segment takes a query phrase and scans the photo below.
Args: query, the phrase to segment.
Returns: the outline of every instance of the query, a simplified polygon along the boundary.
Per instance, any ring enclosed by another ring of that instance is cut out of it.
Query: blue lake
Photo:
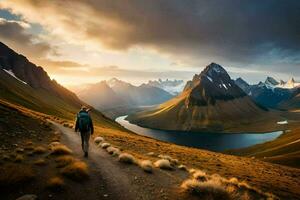
[[[137,125],[133,124],[124,119],[128,116],[122,116],[115,119],[118,123],[127,129],[137,134],[154,138],[158,140],[172,143],[184,146],[206,149],[219,152],[226,150],[233,149],[248,147],[257,144],[262,143],[273,140],[279,136],[284,132],[282,131],[278,131],[266,133],[236,133],[232,134],[228,133],[216,133],[194,132],[172,131],[164,131],[141,127]]]

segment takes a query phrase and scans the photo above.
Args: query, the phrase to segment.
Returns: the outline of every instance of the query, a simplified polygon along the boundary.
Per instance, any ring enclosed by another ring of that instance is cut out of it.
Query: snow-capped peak
[[[113,78],[105,82],[111,87],[113,87],[119,82],[121,81],[116,78]]]
[[[280,82],[281,83],[276,86],[278,87],[288,89],[292,89],[296,87],[300,87],[300,82],[296,82],[293,77],[292,79],[291,77],[291,79],[286,82],[285,82],[281,80]]]
[[[11,69],[9,70],[3,69],[4,71],[16,79],[24,84],[28,84],[26,82],[18,78]]]
[[[208,70],[208,73],[211,74],[212,72],[219,73],[227,73],[225,69],[221,66],[220,65],[215,63],[211,63],[211,64],[207,66]]]
[[[274,85],[274,86],[279,84],[279,82],[275,79],[272,77],[267,77],[267,80],[266,78],[265,83],[270,85]]]

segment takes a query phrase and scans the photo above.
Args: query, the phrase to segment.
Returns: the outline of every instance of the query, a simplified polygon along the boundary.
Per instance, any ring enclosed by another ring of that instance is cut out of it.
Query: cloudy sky
[[[207,65],[212,62],[216,62],[225,67],[234,78],[240,76],[252,83],[265,79],[267,75],[286,80],[293,76],[300,81],[300,1],[294,0],[251,0],[247,1],[237,0],[191,0],[187,1],[179,0],[79,0],[0,0],[0,40],[18,52],[23,54],[35,63],[44,67],[51,77],[66,85],[72,85],[95,82],[113,77],[120,78],[136,84],[152,79],[160,78],[181,79],[188,80],[195,73],[199,73]]]

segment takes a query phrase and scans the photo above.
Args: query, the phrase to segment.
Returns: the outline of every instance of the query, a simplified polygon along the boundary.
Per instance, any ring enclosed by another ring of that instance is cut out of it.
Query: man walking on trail
[[[88,157],[89,142],[90,136],[94,131],[93,123],[91,118],[88,112],[90,111],[84,106],[83,105],[81,109],[77,115],[75,128],[75,132],[80,131],[82,144],[82,148],[85,157]]]

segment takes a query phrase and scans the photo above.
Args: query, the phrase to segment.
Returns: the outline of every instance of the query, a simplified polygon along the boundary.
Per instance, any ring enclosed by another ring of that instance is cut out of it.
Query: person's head
[[[81,111],[86,111],[87,113],[88,108],[87,107],[83,105],[81,108]]]

